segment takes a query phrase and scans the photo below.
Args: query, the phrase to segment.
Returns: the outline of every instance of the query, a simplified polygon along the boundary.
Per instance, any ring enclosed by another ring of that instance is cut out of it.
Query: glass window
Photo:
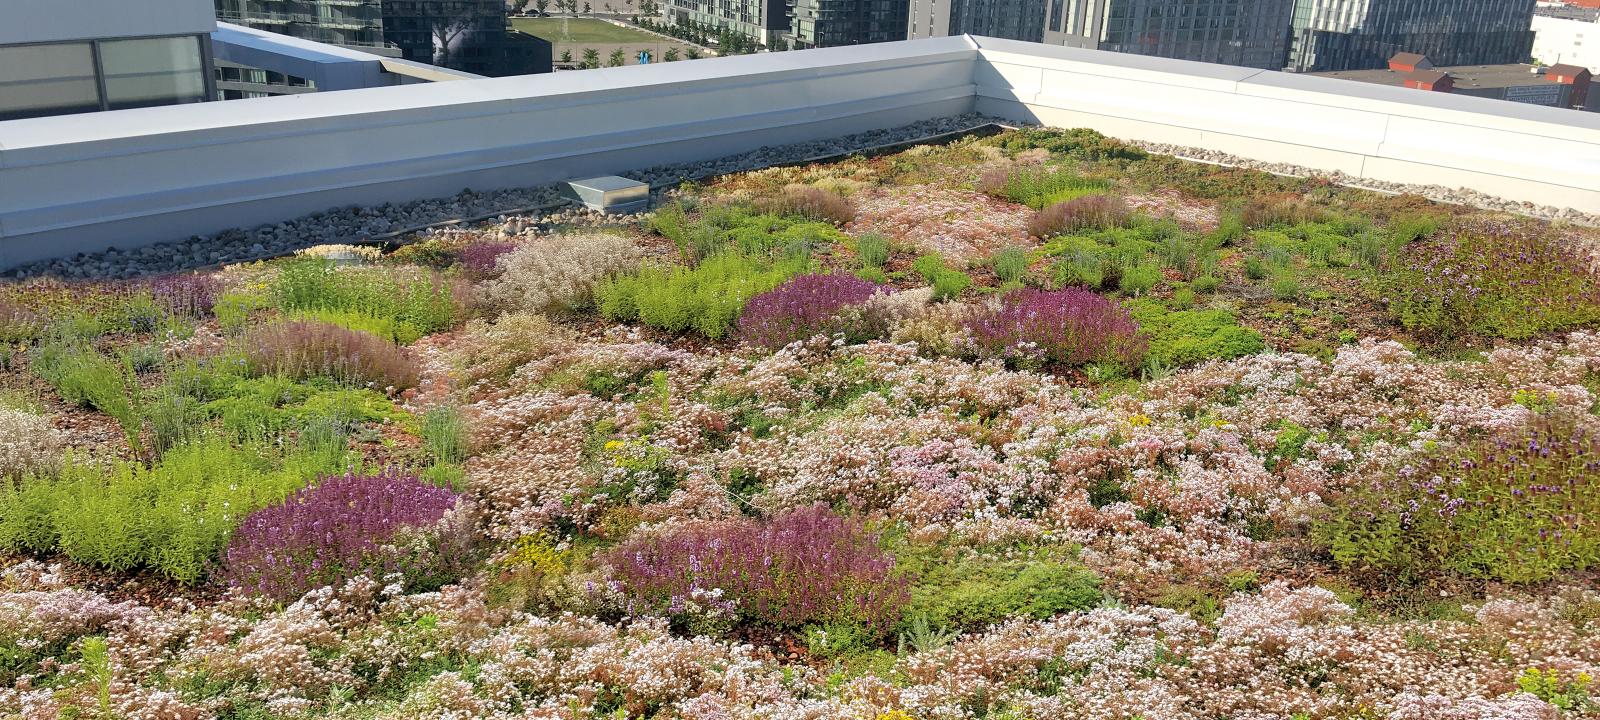
[[[199,38],[187,37],[105,41],[100,44],[102,65],[109,110],[204,101],[205,87]]]
[[[100,109],[99,94],[95,78],[92,47],[87,43],[64,43],[60,44],[20,46],[0,48],[0,120],[95,111]]]

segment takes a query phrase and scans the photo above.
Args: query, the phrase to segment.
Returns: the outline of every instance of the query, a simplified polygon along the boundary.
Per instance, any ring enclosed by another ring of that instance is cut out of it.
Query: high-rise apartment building
[[[1313,72],[1384,68],[1391,56],[1401,52],[1423,54],[1438,65],[1484,65],[1527,62],[1535,38],[1531,26],[1536,0],[1296,0],[1292,24],[1292,39],[1287,70]]]
[[[795,0],[791,9],[791,20],[788,44],[795,48],[830,47],[902,40],[906,39],[908,2],[904,0]]]
[[[1289,20],[1294,0],[912,0],[910,37],[931,37],[967,33],[1077,47],[1269,69],[1282,69],[1287,52]]]
[[[1047,0],[910,0],[908,38],[923,38],[967,34],[1037,42],[1044,40]]]
[[[790,0],[665,0],[661,5],[665,21],[685,25],[692,23],[698,26],[722,28],[753,38],[763,46],[773,47],[786,42],[791,28],[791,16],[787,4]]]
[[[908,0],[665,0],[662,5],[662,15],[666,21],[678,24],[692,24],[701,28],[725,29],[752,38],[769,49],[828,47],[890,41],[906,39]]]

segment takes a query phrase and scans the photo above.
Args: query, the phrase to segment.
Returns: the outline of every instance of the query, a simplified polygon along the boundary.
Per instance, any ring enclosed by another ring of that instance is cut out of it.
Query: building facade
[[[1269,69],[1282,69],[1287,53],[1289,20],[1294,0],[912,0],[909,35],[914,38],[956,35],[964,33],[1067,46]]]
[[[661,5],[665,21],[681,25],[723,28],[753,38],[762,45],[772,47],[787,40],[792,24],[787,0],[667,0]]]
[[[909,0],[907,37],[913,39],[968,34],[1043,43],[1047,6],[1047,0]]]
[[[908,0],[794,0],[791,10],[790,28],[787,40],[788,46],[795,48],[831,47],[893,41],[906,39]]]
[[[381,0],[215,0],[218,20],[261,30],[332,45],[368,48],[385,46]]]
[[[137,4],[94,0],[77,0],[71,13],[54,3],[17,2],[0,4],[0,120],[166,105],[203,102],[213,97],[209,34],[217,27],[209,0],[173,0],[157,14]]]
[[[1536,61],[1549,64],[1566,63],[1591,68],[1600,68],[1600,9],[1575,8],[1571,11],[1562,12],[1541,8],[1532,19],[1532,29],[1535,34],[1532,55]]]
[[[540,63],[541,45],[547,57],[550,45],[510,28],[505,0],[382,0],[382,13],[385,39],[402,50],[404,59],[492,77],[527,74],[551,70],[548,58]]]
[[[1531,25],[1536,0],[1295,0],[1291,46],[1286,69],[1298,72],[1319,72],[1384,68],[1388,58],[1398,52],[1424,53],[1438,65],[1466,65],[1519,63],[1529,60],[1534,37]]]
[[[1281,69],[1287,52],[1289,23],[1293,0],[1051,0],[1045,28],[1045,43],[1266,69]]]
[[[668,22],[702,28],[723,29],[749,37],[768,49],[796,49],[863,44],[906,39],[908,0],[666,0],[662,5],[663,19]]]

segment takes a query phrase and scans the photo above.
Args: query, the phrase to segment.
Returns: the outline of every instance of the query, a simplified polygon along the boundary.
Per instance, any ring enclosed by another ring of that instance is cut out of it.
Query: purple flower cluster
[[[1406,327],[1429,331],[1443,337],[1467,335],[1520,339],[1600,321],[1600,279],[1590,268],[1586,259],[1553,233],[1527,224],[1477,222],[1457,228],[1454,233],[1407,245],[1385,284],[1391,310]]]
[[[771,349],[775,349],[817,334],[843,333],[848,341],[857,342],[867,339],[873,334],[865,322],[847,317],[839,312],[845,308],[863,303],[875,293],[885,290],[883,286],[853,276],[832,274],[811,274],[794,277],[773,290],[755,296],[747,303],[737,323],[740,340]]]
[[[1113,301],[1087,290],[1075,288],[1049,292],[1026,288],[1006,294],[996,309],[975,315],[966,321],[966,329],[981,356],[1002,358],[1019,364],[1073,366],[1097,362],[1111,362],[1132,366],[1142,358],[1147,348],[1147,343],[1129,312]]]
[[[1515,582],[1544,580],[1566,571],[1600,567],[1600,494],[1594,484],[1600,477],[1600,439],[1593,418],[1572,416],[1563,411],[1537,417],[1521,434],[1482,440],[1435,454],[1397,471],[1393,477],[1352,493],[1337,504],[1341,534],[1357,541],[1347,554],[1376,566],[1398,566],[1428,573],[1441,566],[1466,575]],[[1388,538],[1376,528],[1391,527],[1396,537]]]
[[[160,276],[143,281],[144,286],[159,305],[174,314],[187,317],[201,318],[211,314],[216,298],[220,291],[220,284],[213,274],[185,273]]]
[[[249,515],[234,534],[223,556],[223,575],[231,586],[273,598],[291,599],[318,587],[335,584],[360,574],[402,574],[411,586],[439,585],[465,566],[471,538],[469,525],[439,522],[457,505],[458,495],[408,475],[387,472],[377,475],[336,475],[290,496],[283,504],[259,510]],[[396,542],[402,532],[416,531],[413,542]]]
[[[507,242],[475,242],[461,249],[458,256],[459,263],[464,271],[470,276],[478,278],[486,278],[498,274],[497,262],[499,258],[517,247],[515,243]]]
[[[722,590],[722,597],[734,603],[741,617],[788,629],[814,622],[853,622],[884,632],[897,618],[908,597],[906,580],[895,572],[894,558],[881,548],[878,535],[868,530],[861,521],[836,515],[823,504],[793,510],[768,521],[738,520],[696,526],[627,542],[605,555],[637,612],[670,612],[674,605],[705,591]]]

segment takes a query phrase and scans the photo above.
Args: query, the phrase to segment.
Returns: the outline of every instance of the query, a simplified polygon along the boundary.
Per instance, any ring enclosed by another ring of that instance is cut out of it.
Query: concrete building
[[[74,0],[72,12],[63,12],[60,4],[44,2],[9,2],[0,4],[0,120],[203,102],[213,97],[210,34],[217,27],[210,0],[169,0],[158,13],[139,4],[106,0]]]
[[[1392,58],[1387,69],[1336,71],[1312,75],[1433,92],[1485,98],[1560,108],[1600,111],[1600,103],[1590,107],[1588,100],[1592,77],[1588,69],[1571,65],[1545,66],[1526,64],[1482,65],[1436,67],[1424,56],[1403,52]]]
[[[910,37],[935,37],[968,33],[1075,47],[1277,70],[1282,68],[1287,54],[1290,13],[1294,0],[912,0]]]
[[[1569,64],[1592,68],[1600,68],[1600,8],[1550,8],[1540,7],[1532,19],[1532,26],[1535,36],[1532,52],[1533,59],[1539,62],[1551,64]]]
[[[1287,69],[1298,72],[1319,72],[1384,68],[1389,58],[1398,52],[1423,53],[1440,65],[1460,65],[1516,63],[1529,61],[1533,42],[1532,19],[1536,0],[1296,0],[1292,24],[1292,38]]]

